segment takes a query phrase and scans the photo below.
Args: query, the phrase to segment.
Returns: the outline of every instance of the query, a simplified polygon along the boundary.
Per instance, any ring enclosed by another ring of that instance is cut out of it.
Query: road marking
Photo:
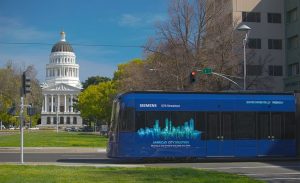
[[[95,155],[62,155],[62,157],[98,157]]]
[[[300,180],[300,178],[282,178],[278,177],[280,178],[258,178],[261,180]]]
[[[230,169],[250,169],[265,168],[300,168],[300,166],[298,165],[295,165],[291,166],[256,166],[248,167],[250,166],[244,167],[226,167],[210,168],[200,167],[198,168],[205,169],[221,169],[219,170],[225,169],[223,170]]]
[[[279,175],[277,174],[284,175],[300,175],[300,171],[299,173],[247,173],[243,174],[243,173],[239,175],[251,176],[262,175],[276,175],[274,174]]]

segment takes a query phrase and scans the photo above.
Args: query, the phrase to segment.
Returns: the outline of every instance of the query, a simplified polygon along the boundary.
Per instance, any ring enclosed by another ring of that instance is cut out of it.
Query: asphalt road
[[[114,159],[110,159],[106,158],[106,153],[102,150],[95,150],[88,152],[83,150],[79,151],[74,151],[74,149],[70,149],[63,152],[59,150],[45,151],[35,150],[27,151],[24,155],[24,160],[25,164],[52,164],[64,166],[88,166],[105,167],[110,166],[133,167],[187,167],[201,169],[212,170],[233,173],[244,175],[269,182],[300,182],[300,160],[279,161],[257,162],[223,162],[219,160],[218,162],[212,161],[204,161],[198,160],[197,162],[193,161],[188,162],[188,163],[164,161],[163,163],[155,161],[128,161],[122,161]],[[12,150],[0,151],[0,163],[16,163],[20,162],[20,155],[17,151],[7,152]]]

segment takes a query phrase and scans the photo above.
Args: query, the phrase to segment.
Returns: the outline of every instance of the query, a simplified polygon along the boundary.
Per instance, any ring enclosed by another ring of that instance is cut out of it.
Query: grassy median
[[[61,131],[57,133],[55,131],[43,130],[38,131],[25,131],[24,136],[24,146],[27,147],[106,147],[107,139],[106,137],[101,136],[97,134],[90,133],[72,132],[67,132]],[[1,135],[0,131],[0,147],[16,147],[20,146],[20,132],[16,132],[6,133]]]
[[[20,182],[24,183],[31,182],[37,182],[50,183],[54,182],[71,183],[108,182],[126,182],[130,183],[135,182],[141,182],[145,183],[149,182],[153,183],[164,182],[170,183],[171,182],[182,182],[186,183],[193,182],[225,182],[236,183],[261,182],[248,178],[248,177],[224,173],[198,170],[189,168],[105,168],[83,167],[72,167],[50,166],[34,166],[12,165],[0,165],[0,182],[5,183],[16,183]]]

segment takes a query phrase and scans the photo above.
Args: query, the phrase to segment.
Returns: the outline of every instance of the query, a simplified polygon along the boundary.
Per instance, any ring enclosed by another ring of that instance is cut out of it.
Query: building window
[[[67,119],[66,124],[70,124],[70,117],[67,117],[66,121]]]
[[[60,124],[64,124],[64,117],[60,117],[60,122],[59,120]]]
[[[287,12],[287,23],[292,23],[296,21],[297,21],[297,8],[295,8]]]
[[[243,22],[258,22],[262,21],[260,19],[260,13],[256,12],[242,12],[242,18]]]
[[[51,97],[49,97],[49,103],[51,103]]]
[[[281,23],[281,14],[279,13],[268,13],[268,23]]]
[[[65,106],[60,106],[59,108],[59,112],[64,112]]]
[[[73,124],[77,124],[77,117],[73,117]]]
[[[298,35],[288,38],[288,41],[287,45],[288,49],[294,49],[298,48]]]
[[[283,67],[279,65],[269,65],[269,76],[282,76],[283,74]]]
[[[282,49],[282,40],[280,39],[269,39],[268,42],[268,48],[271,49]]]
[[[57,118],[55,117],[53,117],[53,124],[56,124],[57,122]]]
[[[288,74],[289,76],[298,75],[299,73],[299,63],[296,63],[288,65]]]
[[[47,124],[51,124],[51,118],[49,117],[47,117]]]
[[[261,39],[258,39],[250,38],[249,37],[248,42],[247,44],[248,48],[253,49],[261,49]]]
[[[262,75],[262,65],[247,65],[247,75],[250,76],[258,76]]]

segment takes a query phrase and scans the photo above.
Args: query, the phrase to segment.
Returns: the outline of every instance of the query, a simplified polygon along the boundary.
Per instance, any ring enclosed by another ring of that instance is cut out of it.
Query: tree
[[[199,70],[206,68],[211,68],[214,72],[232,76],[243,76],[243,54],[241,40],[245,37],[242,33],[235,31],[239,21],[232,13],[231,8],[231,1],[227,0],[222,1],[218,0],[193,0],[189,1],[183,0],[173,0],[170,5],[169,12],[169,17],[166,21],[158,23],[157,30],[157,34],[154,38],[150,39],[145,47],[147,65],[145,66],[157,72],[151,76],[152,84],[156,85],[156,89],[169,90],[185,90],[208,91],[218,91],[232,89],[241,89],[224,78],[214,75],[206,75],[198,72],[194,84],[189,83],[189,76],[192,71]],[[263,66],[269,62],[270,59],[267,55],[266,58],[257,58],[255,50],[247,49],[247,64],[259,64]],[[265,85],[266,77],[257,76],[253,77],[247,77],[248,83],[247,87],[255,87]],[[242,79],[235,80],[242,86]]]
[[[120,91],[140,90],[189,91],[219,91],[231,89],[240,89],[244,80],[236,78],[242,78],[243,72],[243,48],[241,42],[244,36],[242,33],[235,31],[238,24],[239,20],[235,18],[230,9],[231,1],[227,0],[222,1],[216,0],[172,0],[169,9],[169,17],[166,21],[160,22],[157,26],[157,33],[154,38],[150,38],[145,46],[145,60],[133,60],[128,63],[119,65],[118,71],[115,74],[114,78]],[[206,75],[200,72],[203,68],[210,68],[215,72],[230,76],[235,76],[236,82],[241,84],[238,87],[228,80],[214,74]],[[265,79],[259,76],[254,77],[248,77],[248,87],[261,85]],[[255,51],[247,48],[247,65],[258,61]],[[191,85],[189,76],[192,71],[199,71],[196,75],[196,81]],[[269,61],[268,57],[260,60],[265,63]]]
[[[127,63],[118,65],[118,70],[114,73],[114,77],[113,80],[116,84],[116,86],[119,92],[131,91],[136,90],[142,91],[151,89],[149,86],[149,81],[152,79],[148,78],[149,75],[149,70],[147,73],[145,65],[146,67],[146,62],[140,59],[133,59]]]
[[[77,107],[80,111],[81,112],[81,116],[85,119],[92,120],[101,121],[102,124],[109,124],[110,122],[112,103],[113,99],[115,96],[117,91],[114,84],[111,80],[106,82],[102,82],[97,85],[91,85],[85,90],[79,94],[78,99]]]
[[[150,40],[146,46],[145,50],[148,57],[150,67],[157,71],[157,81],[162,81],[160,87],[161,89],[174,90],[191,90],[195,89],[199,90],[199,87],[190,85],[189,80],[189,75],[192,71],[202,67],[206,64],[207,60],[204,47],[205,35],[205,30],[207,25],[207,21],[211,21],[211,18],[208,18],[206,13],[212,6],[204,0],[190,1],[179,0],[177,1],[171,1],[169,12],[169,19],[158,24],[157,29],[158,34],[156,36],[155,41]]]
[[[110,81],[111,79],[107,77],[97,76],[91,76],[93,77],[88,77],[87,81],[86,79],[85,82],[82,83],[84,91],[88,86],[92,85],[96,85],[100,83]]]
[[[214,71],[230,75],[235,75],[240,71],[236,68],[240,60],[242,51],[232,52],[235,47],[235,40],[233,35],[235,23],[230,16],[219,16],[227,9],[223,7],[227,4],[226,3],[221,6],[216,6],[213,1],[201,0],[188,1],[184,0],[173,0],[170,5],[169,12],[169,19],[157,25],[157,34],[155,38],[149,40],[145,47],[145,54],[146,58],[144,60],[133,60],[125,64],[119,66],[114,78],[120,91],[141,90],[151,90],[184,91],[188,90],[205,91],[217,91],[231,88],[231,84],[225,79],[206,75],[199,73],[196,76],[197,83],[191,84],[189,78],[191,72],[202,69],[206,67],[212,68]]]
[[[8,61],[5,68],[0,68],[0,120],[2,120],[5,126],[12,125],[18,125],[19,122],[17,118],[13,116],[7,114],[8,108],[12,106],[13,102],[17,107],[17,115],[18,115],[20,103],[20,95],[21,79],[22,71],[25,69],[18,65],[14,65],[12,61]],[[34,66],[28,66],[26,69],[30,76],[31,80],[31,94],[28,94],[24,100],[25,104],[31,103],[40,110],[42,103],[41,99],[42,99],[41,91],[38,80],[36,78],[36,71]],[[33,124],[36,124],[37,119],[38,119],[40,114],[37,114],[34,118]],[[27,121],[29,121],[29,117],[24,113]]]

